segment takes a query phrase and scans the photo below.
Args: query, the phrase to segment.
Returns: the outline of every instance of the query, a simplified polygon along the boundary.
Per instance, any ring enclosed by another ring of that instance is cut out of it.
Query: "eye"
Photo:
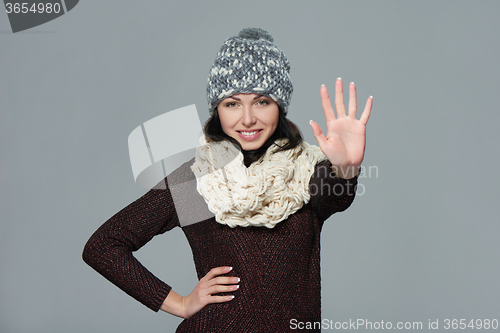
[[[236,103],[234,102],[227,102],[225,106],[229,108],[233,108],[236,107]]]
[[[260,100],[256,103],[259,105],[269,105],[270,103],[268,100],[264,99]]]

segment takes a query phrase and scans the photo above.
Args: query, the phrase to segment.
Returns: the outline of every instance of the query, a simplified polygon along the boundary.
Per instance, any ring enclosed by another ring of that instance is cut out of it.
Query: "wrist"
[[[340,166],[332,165],[332,170],[338,178],[346,179],[351,179],[359,175],[360,171],[360,166],[352,166],[354,165],[346,166]]]
[[[185,306],[185,299],[181,296],[172,290],[171,289],[161,306],[160,310],[184,319],[187,319],[186,315]]]

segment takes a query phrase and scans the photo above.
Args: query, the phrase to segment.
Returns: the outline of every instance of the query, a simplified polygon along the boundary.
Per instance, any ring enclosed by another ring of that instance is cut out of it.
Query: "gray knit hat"
[[[286,115],[293,90],[292,82],[289,74],[290,66],[285,54],[274,44],[274,38],[265,30],[258,28],[245,28],[237,36],[227,39],[222,46],[209,73],[207,88],[207,97],[210,115],[212,115],[219,102],[226,98],[239,93],[254,93],[270,97],[277,103]]]

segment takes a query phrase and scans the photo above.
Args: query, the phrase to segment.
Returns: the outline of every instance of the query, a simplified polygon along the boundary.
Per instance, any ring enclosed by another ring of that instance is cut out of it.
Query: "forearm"
[[[353,201],[355,196],[358,176],[356,174],[351,178],[343,178],[337,175],[338,167],[332,166],[331,162],[327,159],[317,165],[314,173],[310,180],[309,188],[309,192],[311,196],[311,203],[317,214],[319,220],[323,222],[334,213],[343,211],[349,207]],[[353,175],[347,175],[345,172],[341,175],[344,177],[349,177]],[[357,169],[351,168],[351,172]],[[343,171],[349,171],[349,168]]]
[[[83,260],[90,266],[112,283],[135,299],[154,311],[158,311],[162,302],[171,289],[169,286],[158,278],[139,262],[132,254],[117,243],[112,243],[114,237],[99,232],[90,238],[85,247],[83,253]]]

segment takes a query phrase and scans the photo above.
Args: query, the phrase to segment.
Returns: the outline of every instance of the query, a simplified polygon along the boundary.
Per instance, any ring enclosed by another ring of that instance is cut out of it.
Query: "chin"
[[[259,142],[248,142],[240,140],[237,140],[240,144],[243,150],[248,151],[256,150],[262,147],[264,143],[265,142],[260,142],[260,139]]]

